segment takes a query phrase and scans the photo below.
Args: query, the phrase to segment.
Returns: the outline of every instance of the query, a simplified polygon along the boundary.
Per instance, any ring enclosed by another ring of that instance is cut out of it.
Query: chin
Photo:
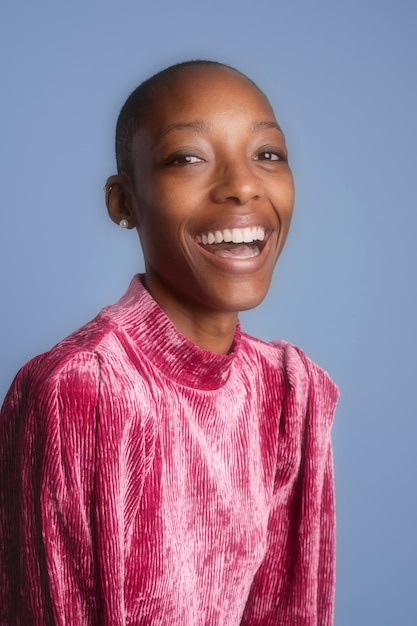
[[[217,292],[211,296],[212,308],[219,311],[228,312],[233,312],[237,313],[255,308],[263,301],[266,296],[269,289],[270,280],[267,285],[258,286],[243,284],[234,284],[227,289],[223,289],[221,293]]]
[[[240,299],[236,299],[236,301],[232,303],[232,308],[230,309],[237,313],[253,309],[260,305],[266,296],[266,292],[260,296],[249,298]]]

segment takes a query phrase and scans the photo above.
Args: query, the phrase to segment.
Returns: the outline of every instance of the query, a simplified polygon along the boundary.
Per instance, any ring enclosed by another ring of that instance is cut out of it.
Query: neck
[[[220,354],[227,354],[232,346],[238,317],[236,313],[230,314],[210,314],[208,313],[200,314],[196,311],[183,311],[175,307],[171,307],[165,308],[160,305],[176,327],[178,331],[200,348],[206,350]]]
[[[145,279],[145,286],[154,299],[169,318],[180,333],[200,348],[206,350],[220,354],[227,354],[232,346],[238,319],[238,312],[220,312],[200,307],[173,296],[154,281],[149,279],[148,273]]]

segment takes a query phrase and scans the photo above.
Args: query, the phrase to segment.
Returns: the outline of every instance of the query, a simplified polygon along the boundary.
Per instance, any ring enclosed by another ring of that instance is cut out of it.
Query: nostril
[[[227,200],[232,200],[236,203],[241,205],[245,204],[249,201],[255,199],[260,198],[262,194],[262,187],[260,181],[255,178],[252,172],[242,167],[238,166],[233,168],[232,167],[224,171],[218,178],[213,191],[216,202],[223,202]]]

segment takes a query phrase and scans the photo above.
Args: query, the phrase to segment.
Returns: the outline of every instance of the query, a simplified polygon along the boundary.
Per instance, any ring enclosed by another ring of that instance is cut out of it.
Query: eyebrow
[[[178,122],[170,124],[161,131],[156,138],[154,145],[155,145],[167,134],[173,131],[190,130],[196,133],[209,131],[209,124],[202,120],[197,120],[190,122]],[[281,128],[276,121],[258,121],[251,124],[249,128],[253,133],[259,130],[272,129],[278,130],[284,137],[284,134]]]
[[[283,136],[284,134],[282,129],[276,121],[258,121],[260,122],[255,122],[251,125],[251,129],[255,132],[258,130],[271,129],[275,129],[279,131]]]
[[[173,123],[164,128],[158,135],[155,142],[156,143],[164,136],[170,132],[177,130],[190,130],[196,132],[207,132],[209,129],[209,125],[205,122],[201,120],[197,120],[192,122],[181,122]]]

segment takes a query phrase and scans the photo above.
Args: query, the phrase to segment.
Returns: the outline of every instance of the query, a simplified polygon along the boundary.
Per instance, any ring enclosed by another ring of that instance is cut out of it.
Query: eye
[[[170,165],[179,165],[181,166],[186,165],[190,165],[202,162],[204,160],[203,159],[195,155],[187,154],[183,154],[185,155],[176,155],[174,156],[170,159],[169,160],[167,164]]]
[[[282,155],[277,152],[271,151],[264,151],[260,153],[255,157],[255,160],[268,161],[279,161],[284,160],[282,156]]]

